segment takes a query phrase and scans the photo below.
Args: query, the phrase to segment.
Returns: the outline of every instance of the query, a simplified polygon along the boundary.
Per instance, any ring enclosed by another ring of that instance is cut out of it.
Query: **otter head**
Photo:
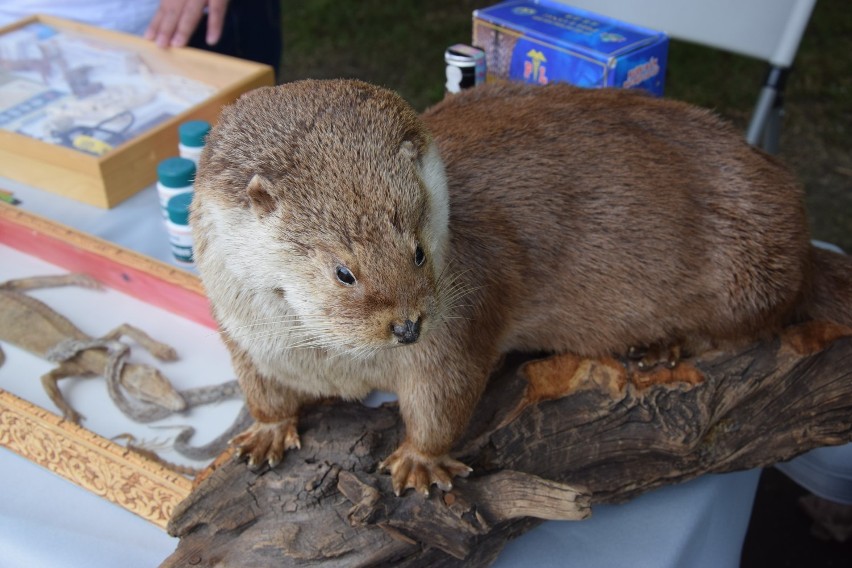
[[[368,352],[382,347],[412,344],[436,327],[441,318],[449,285],[443,277],[448,245],[448,196],[442,163],[428,133],[412,108],[396,94],[360,81],[305,81],[254,91],[227,110],[210,136],[199,174],[204,185],[207,177],[220,176],[215,185],[233,188],[232,200],[248,211],[261,239],[257,242],[257,264],[263,266],[264,279],[297,314],[304,345],[351,352]],[[249,263],[253,253],[245,250]]]

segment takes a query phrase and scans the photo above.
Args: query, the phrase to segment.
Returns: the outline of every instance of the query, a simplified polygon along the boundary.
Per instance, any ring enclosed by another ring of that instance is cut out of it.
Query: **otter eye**
[[[417,245],[415,250],[415,254],[414,259],[416,266],[420,267],[424,264],[426,259],[425,254],[421,246]]]
[[[356,283],[356,279],[349,269],[344,266],[340,265],[336,267],[335,272],[337,278],[340,283],[347,286],[351,286]]]

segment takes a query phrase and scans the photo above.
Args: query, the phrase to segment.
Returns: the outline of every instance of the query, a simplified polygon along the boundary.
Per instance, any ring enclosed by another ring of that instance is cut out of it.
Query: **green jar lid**
[[[175,157],[164,159],[157,165],[157,175],[160,182],[163,186],[176,188],[190,186],[193,182],[196,171],[195,163],[191,160],[185,158]]]
[[[167,204],[167,211],[169,219],[172,223],[179,225],[188,225],[189,215],[189,210],[193,194],[190,192],[185,192],[176,195],[170,199]]]
[[[182,123],[179,127],[179,135],[180,143],[186,146],[193,147],[203,147],[205,143],[205,139],[212,126],[208,122],[201,120],[194,120]]]

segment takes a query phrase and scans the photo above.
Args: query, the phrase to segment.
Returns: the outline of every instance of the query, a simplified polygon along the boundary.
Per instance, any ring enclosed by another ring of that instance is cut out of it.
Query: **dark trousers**
[[[189,42],[190,46],[271,65],[274,69],[277,78],[280,67],[282,47],[281,0],[230,0],[221,38],[215,46],[208,46],[205,41],[207,22],[207,15],[203,17]]]

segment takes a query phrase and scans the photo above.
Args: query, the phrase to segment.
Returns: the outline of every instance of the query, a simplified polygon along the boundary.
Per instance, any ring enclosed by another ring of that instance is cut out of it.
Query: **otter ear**
[[[409,140],[405,140],[400,144],[399,154],[405,158],[413,161],[418,157],[418,153],[415,145],[413,141]]]
[[[277,200],[269,191],[269,182],[259,174],[255,174],[251,179],[247,185],[246,192],[249,198],[252,209],[260,218],[270,213],[276,208]]]

